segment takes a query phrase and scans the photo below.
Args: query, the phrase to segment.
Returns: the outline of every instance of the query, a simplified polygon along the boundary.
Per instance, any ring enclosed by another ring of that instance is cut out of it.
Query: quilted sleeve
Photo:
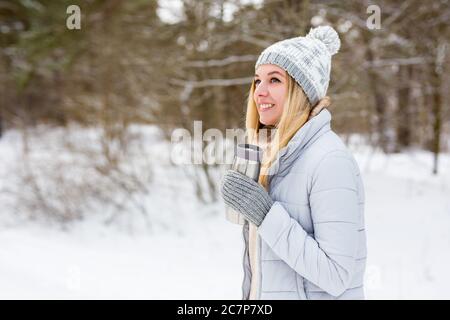
[[[281,203],[275,202],[258,230],[261,237],[281,259],[302,276],[333,296],[340,296],[348,287],[352,279],[357,251],[358,229],[357,231],[358,213],[357,183],[355,168],[351,158],[344,152],[332,152],[325,156],[318,164],[312,176],[311,189],[309,197],[314,228],[314,238],[308,235],[299,223],[291,217]]]

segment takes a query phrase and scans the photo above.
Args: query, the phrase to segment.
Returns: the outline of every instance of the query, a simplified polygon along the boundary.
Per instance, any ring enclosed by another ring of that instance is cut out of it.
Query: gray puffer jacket
[[[302,127],[279,153],[276,172],[269,181],[269,194],[275,202],[257,231],[257,252],[258,274],[252,275],[248,252],[248,222],[243,226],[244,244],[244,266],[243,299],[249,299],[251,280],[252,276],[258,277],[256,295],[257,299],[364,299],[363,282],[367,255],[364,216],[364,189],[358,165],[341,140],[330,128],[331,114],[325,109]]]

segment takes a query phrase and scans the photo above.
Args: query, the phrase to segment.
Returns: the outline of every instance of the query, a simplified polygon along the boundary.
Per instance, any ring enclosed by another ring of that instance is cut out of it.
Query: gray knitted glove
[[[227,205],[244,215],[245,218],[257,226],[260,226],[266,215],[272,206],[273,202],[266,190],[261,185],[245,175],[233,170],[228,170],[225,174],[222,181],[221,190],[222,197]]]

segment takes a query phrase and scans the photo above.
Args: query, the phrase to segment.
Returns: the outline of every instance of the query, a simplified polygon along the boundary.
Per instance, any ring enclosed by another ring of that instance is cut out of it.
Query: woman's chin
[[[274,125],[275,121],[272,120],[274,119],[270,119],[260,118],[260,123],[262,123],[262,124],[267,126],[272,125]]]

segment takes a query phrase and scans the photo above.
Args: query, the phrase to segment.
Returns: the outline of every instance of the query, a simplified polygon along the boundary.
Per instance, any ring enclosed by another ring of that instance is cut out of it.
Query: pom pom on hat
[[[319,40],[320,41],[326,46],[330,54],[333,55],[337,53],[339,51],[341,42],[337,33],[332,27],[328,26],[319,26],[319,27],[311,29],[308,34],[307,37]]]

